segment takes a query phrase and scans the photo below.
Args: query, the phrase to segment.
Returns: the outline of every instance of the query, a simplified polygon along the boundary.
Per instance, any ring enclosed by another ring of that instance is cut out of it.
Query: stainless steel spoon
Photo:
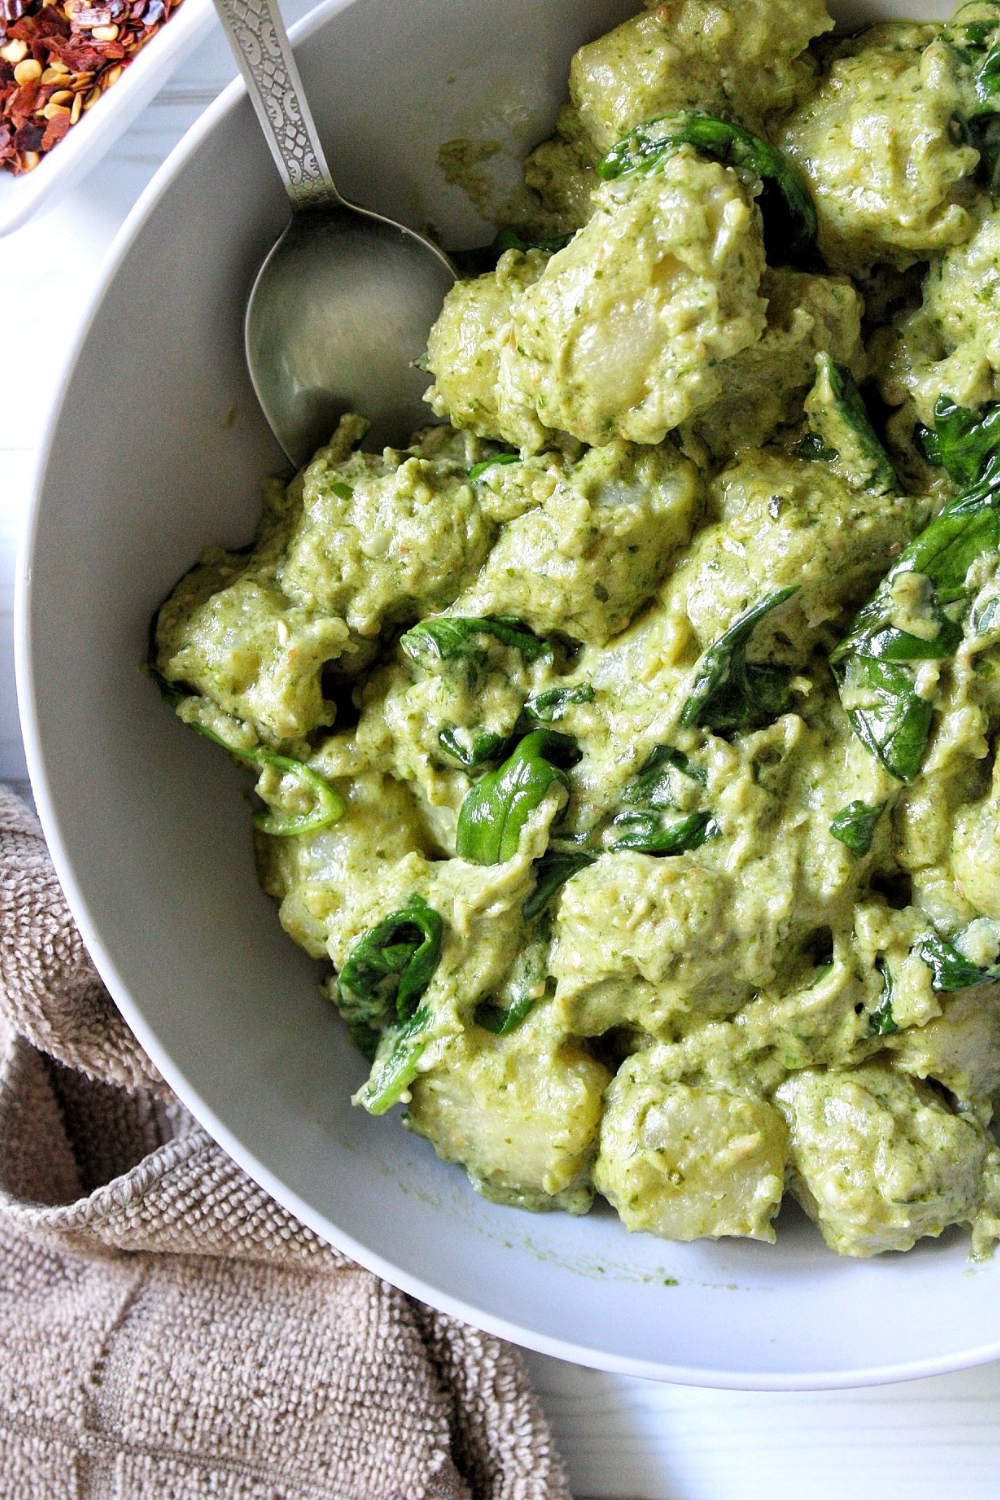
[[[412,364],[425,349],[427,334],[456,275],[445,254],[417,233],[385,217],[348,203],[335,188],[312,118],[276,0],[214,0],[291,202],[293,218],[262,264],[247,304],[244,343],[252,382],[270,426],[288,457],[299,466],[329,437],[339,416],[350,409],[370,419],[369,445],[398,444],[431,418],[421,398],[429,378]]]

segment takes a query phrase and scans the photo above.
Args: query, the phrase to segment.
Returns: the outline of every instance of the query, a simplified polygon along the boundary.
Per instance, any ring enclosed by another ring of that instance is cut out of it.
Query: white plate
[[[215,23],[212,0],[184,0],[179,8],[125,69],[117,82],[104,94],[32,172],[16,177],[6,170],[0,171],[0,237],[20,227],[39,211],[52,207],[101,159]]]
[[[347,1102],[366,1070],[316,986],[315,966],[285,938],[253,875],[248,820],[227,761],[170,715],[138,668],[151,612],[205,544],[245,541],[258,513],[258,479],[279,461],[247,383],[239,331],[249,279],[286,215],[282,195],[240,84],[207,113],[158,174],[123,230],[54,416],[20,571],[18,663],[24,733],[38,805],[66,892],[100,970],[145,1047],[209,1129],[259,1182],[329,1241],[421,1299],[538,1350],[589,1365],[676,1381],[760,1389],[832,1386],[922,1376],[1000,1355],[1000,1262],[972,1268],[962,1233],[866,1263],[836,1259],[795,1211],[782,1216],[777,1248],[737,1241],[675,1245],[627,1233],[608,1209],[583,1218],[535,1217],[487,1204],[394,1120],[373,1120]],[[434,221],[453,242],[481,242],[489,232],[435,167],[436,146],[452,136],[493,136],[519,153],[550,128],[574,47],[635,8],[623,0],[333,0],[298,29],[300,62],[338,183],[348,194],[418,225]]]

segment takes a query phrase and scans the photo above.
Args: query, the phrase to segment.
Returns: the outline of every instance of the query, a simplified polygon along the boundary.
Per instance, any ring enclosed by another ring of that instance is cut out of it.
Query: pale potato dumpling
[[[558,116],[556,133],[550,140],[542,142],[526,159],[524,166],[524,185],[537,196],[547,214],[553,216],[552,223],[545,219],[543,238],[571,232],[583,226],[593,213],[591,196],[599,181],[594,168],[598,153],[586,134],[577,110],[567,103]]]
[[[710,489],[719,522],[700,531],[683,566],[674,574],[667,587],[684,598],[687,614],[702,644],[709,645],[746,609],[773,590],[796,585],[799,591],[756,630],[754,651],[765,655],[777,642],[782,658],[803,660],[824,627],[839,619],[846,625],[850,606],[860,604],[890,566],[894,550],[912,534],[921,504],[910,497],[885,496],[851,489],[826,463],[803,460],[774,448],[743,455],[716,478]]]
[[[760,448],[780,426],[801,421],[804,399],[815,378],[815,355],[824,350],[838,363],[854,367],[860,366],[862,300],[847,279],[816,275],[788,268],[767,268],[761,283],[760,292],[767,300],[767,324],[761,339],[737,354],[720,369],[723,392],[712,405],[691,420],[693,435],[705,442],[716,460],[725,459],[748,447]]]
[[[278,902],[282,927],[315,958],[326,957],[331,936],[350,916],[350,893],[373,888],[410,853],[428,854],[431,849],[409,786],[395,778],[375,773],[338,780],[347,807],[341,820],[307,838],[258,838],[256,851],[258,875],[264,889]]]
[[[811,76],[809,65],[796,60],[813,38],[833,27],[823,0],[773,0],[767,5],[748,4],[745,0],[671,0],[633,18],[576,52],[570,69],[570,97],[579,112],[581,125],[601,155],[637,124],[664,113],[691,108],[726,114],[734,111],[746,124],[759,129],[766,115],[788,111]]]
[[[933,424],[935,402],[942,392],[959,404],[973,409],[1000,397],[1000,325],[996,314],[1000,301],[1000,211],[982,212],[973,237],[934,262],[923,280],[921,307],[904,309],[891,325],[877,331],[871,348],[879,369],[881,391],[887,403],[896,407],[910,398],[913,404],[910,419]]]
[[[931,253],[961,243],[973,230],[966,204],[972,201],[964,185],[978,164],[978,152],[957,140],[952,120],[961,102],[950,49],[935,40],[936,27],[880,25],[841,45],[818,90],[789,117],[777,139],[808,179],[819,215],[819,247],[831,267],[859,276],[873,262],[884,261],[903,269]]]
[[[851,1069],[812,1069],[792,1075],[776,1090],[775,1101],[787,1120],[791,1139],[792,1191],[819,1227],[828,1245],[841,1254],[864,1258],[890,1250],[908,1250],[921,1236],[936,1236],[951,1224],[970,1222],[975,1214],[987,1144],[982,1129],[952,1113],[938,1094],[926,1085],[892,1071],[886,1063],[876,1061]]]
[[[611,1076],[604,1067],[552,1028],[549,1008],[541,1005],[521,1028],[508,1037],[495,1036],[475,1025],[451,1041],[438,1066],[415,1079],[407,1119],[408,1127],[430,1140],[441,1159],[463,1163],[476,1189],[491,1200],[534,1209],[561,1208],[572,1213],[586,1213],[593,1195],[590,1171],[597,1147],[603,1092]]]
[[[547,427],[561,429],[590,444],[604,444],[618,436],[640,443],[658,443],[672,429],[717,398],[722,388],[717,366],[762,336],[767,305],[758,292],[765,262],[759,215],[736,173],[684,150],[651,175],[603,185],[595,194],[596,215],[547,264],[541,277],[514,300],[510,336],[500,360],[501,404],[524,399]]]
[[[168,682],[188,685],[228,715],[250,726],[264,741],[292,741],[334,721],[335,707],[324,700],[320,675],[325,664],[340,658],[350,645],[350,633],[344,619],[318,615],[293,603],[272,577],[254,575],[243,556],[212,551],[182,580],[161,612],[157,632],[158,668]]]
[[[428,340],[426,367],[436,378],[424,396],[438,417],[446,417],[456,428],[469,429],[483,437],[509,441],[532,452],[546,446],[547,432],[531,406],[515,397],[506,401],[502,412],[498,387],[501,352],[510,340],[512,310],[516,297],[542,274],[547,258],[542,252],[509,250],[499,258],[495,271],[471,280],[460,280],[448,293]]]
[[[702,491],[699,472],[669,444],[649,450],[617,441],[604,448],[589,450],[577,465],[560,464],[557,455],[551,455],[552,491],[542,505],[528,510],[505,526],[474,584],[454,602],[454,613],[474,615],[515,614],[541,634],[559,630],[575,640],[602,644],[623,627],[654,592],[679,548],[688,540]],[[506,478],[515,484],[518,466],[509,466]]]
[[[964,1105],[975,1108],[989,1118],[992,1098],[1000,1092],[1000,986],[985,983],[945,998],[945,1012],[924,1026],[907,1029],[887,1040],[895,1067],[920,1079],[931,1078],[943,1085]]]
[[[771,1220],[782,1200],[788,1134],[780,1114],[763,1099],[711,1087],[662,1082],[657,1075],[657,1049],[626,1060],[608,1091],[594,1180],[597,1189],[609,1199],[629,1231],[643,1231],[679,1241],[735,1235],[774,1242]]]
[[[423,614],[443,609],[479,568],[495,538],[496,529],[479,508],[474,488],[468,482],[468,466],[478,458],[479,448],[453,433],[431,430],[407,450],[387,450],[379,457],[359,452],[339,461],[322,450],[302,473],[302,509],[277,572],[281,586],[298,604],[326,615],[342,616],[361,637],[376,637],[386,626],[408,624]]]
[[[986,797],[959,809],[954,819],[950,864],[960,891],[976,910],[988,918],[1000,919],[1000,761],[994,767],[992,788]]]

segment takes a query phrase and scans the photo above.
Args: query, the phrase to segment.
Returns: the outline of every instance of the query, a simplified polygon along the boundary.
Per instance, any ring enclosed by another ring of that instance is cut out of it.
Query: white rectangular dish
[[[17,176],[5,171],[0,172],[0,236],[13,232],[41,210],[51,208],[104,156],[177,68],[209,32],[214,22],[213,0],[185,0],[165,26],[146,44],[117,80],[32,172]]]

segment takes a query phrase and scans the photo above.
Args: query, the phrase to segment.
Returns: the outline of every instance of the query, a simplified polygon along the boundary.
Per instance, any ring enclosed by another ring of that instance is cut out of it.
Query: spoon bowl
[[[245,330],[247,360],[256,394],[273,433],[292,462],[300,467],[331,434],[341,414],[354,410],[370,421],[367,443],[377,450],[389,443],[400,445],[430,417],[422,397],[429,377],[415,365],[425,348],[428,332],[455,277],[446,257],[415,233],[375,213],[336,204],[297,212],[261,266],[248,303]]]
[[[402,445],[429,417],[421,398],[430,378],[415,364],[424,351],[430,329],[456,276],[447,256],[433,243],[401,224],[347,202],[334,185],[275,0],[216,0],[216,6],[244,78],[256,113],[291,201],[292,219],[264,261],[250,294],[245,321],[245,349],[252,383],[270,427],[290,461],[299,468],[331,434],[340,416],[351,410],[369,420],[368,446]]]

